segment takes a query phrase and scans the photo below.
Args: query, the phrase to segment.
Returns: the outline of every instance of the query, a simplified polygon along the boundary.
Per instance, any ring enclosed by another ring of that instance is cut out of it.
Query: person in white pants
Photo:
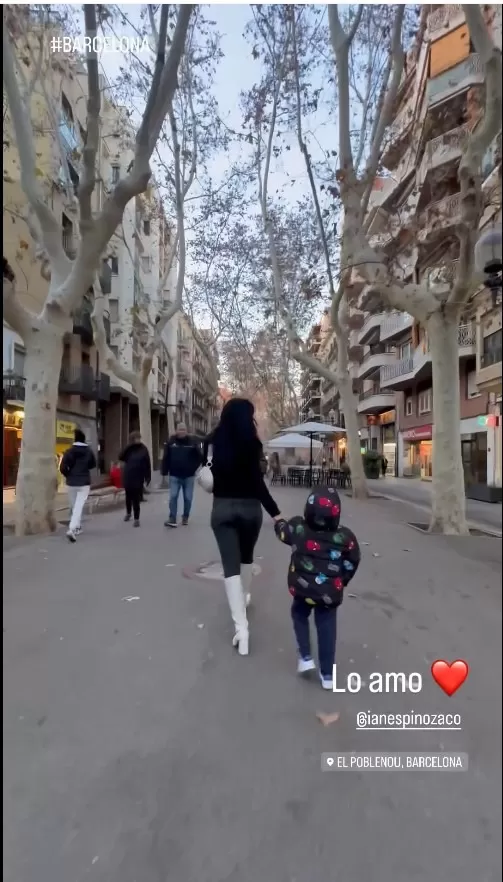
[[[92,450],[86,442],[84,433],[79,429],[75,429],[75,443],[67,450],[63,456],[60,467],[61,474],[65,477],[71,509],[71,518],[66,536],[73,544],[76,540],[76,536],[81,532],[81,522],[83,509],[89,494],[91,485],[91,472],[96,466],[96,459]]]
[[[68,486],[67,489],[71,510],[71,517],[68,532],[76,534],[81,531],[81,524],[83,509],[89,495],[90,489],[90,485],[79,487]]]

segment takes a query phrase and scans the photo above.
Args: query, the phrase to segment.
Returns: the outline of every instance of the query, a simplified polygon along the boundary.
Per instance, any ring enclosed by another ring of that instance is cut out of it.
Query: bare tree
[[[45,260],[44,266],[50,277],[49,291],[42,311],[37,315],[31,313],[17,298],[13,284],[4,285],[4,314],[11,327],[23,338],[26,348],[26,388],[25,417],[16,495],[17,509],[16,530],[18,534],[35,533],[54,530],[56,526],[54,507],[56,480],[54,451],[57,395],[64,334],[71,330],[71,316],[93,284],[107,245],[121,221],[126,204],[147,188],[151,173],[150,160],[177,87],[177,73],[184,50],[187,32],[194,6],[186,5],[179,8],[175,27],[167,50],[168,7],[161,6],[156,60],[146,103],[136,138],[133,162],[127,175],[118,182],[97,216],[93,216],[92,197],[96,182],[96,159],[99,146],[99,124],[101,97],[97,55],[91,49],[87,53],[87,121],[78,194],[80,237],[75,260],[70,260],[63,249],[61,225],[50,208],[36,173],[37,166],[34,131],[30,111],[33,91],[23,78],[16,60],[16,48],[4,17],[3,55],[4,90],[8,98],[9,118],[18,148],[21,171],[21,184],[31,210],[31,228]],[[92,39],[97,33],[97,5],[88,3],[84,8],[86,35]]]

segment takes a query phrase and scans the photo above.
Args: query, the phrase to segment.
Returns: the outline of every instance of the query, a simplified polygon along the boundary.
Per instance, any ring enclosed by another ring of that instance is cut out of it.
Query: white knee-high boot
[[[248,655],[248,646],[249,634],[242,580],[240,575],[236,575],[225,579],[225,587],[229,606],[235,629],[235,634],[233,640],[233,645],[238,647],[238,651],[240,655]]]
[[[253,564],[241,564],[241,576],[243,587],[246,608],[250,605],[251,601],[251,595],[250,590],[253,577],[254,574],[253,569]]]

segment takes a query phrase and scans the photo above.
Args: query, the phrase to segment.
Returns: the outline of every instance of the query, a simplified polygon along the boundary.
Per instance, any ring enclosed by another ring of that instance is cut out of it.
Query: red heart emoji
[[[468,664],[463,660],[458,659],[449,664],[444,660],[436,660],[431,667],[431,672],[434,680],[443,690],[448,696],[452,696],[460,687],[464,683],[468,676],[469,670]]]

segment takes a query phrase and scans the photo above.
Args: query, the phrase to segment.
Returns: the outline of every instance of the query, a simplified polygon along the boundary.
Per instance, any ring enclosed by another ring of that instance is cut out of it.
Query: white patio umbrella
[[[308,437],[305,436],[298,433],[289,433],[272,439],[265,444],[266,448],[271,450],[288,449],[296,448],[299,449],[305,449],[309,448],[311,443]],[[322,448],[323,446],[322,442],[313,439],[313,448],[318,449]]]
[[[310,440],[310,483],[312,483],[313,452],[313,446],[314,442],[313,437],[316,434],[321,434],[325,435],[343,432],[347,431],[341,427],[334,426],[329,424],[322,423],[311,420],[286,429],[285,432],[290,433],[299,433],[306,434]]]

